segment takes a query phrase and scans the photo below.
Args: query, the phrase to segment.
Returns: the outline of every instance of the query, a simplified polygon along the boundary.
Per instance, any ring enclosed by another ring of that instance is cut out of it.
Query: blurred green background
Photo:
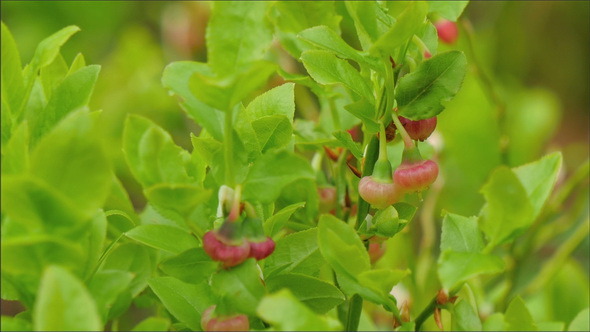
[[[440,157],[445,181],[439,195],[437,212],[441,209],[464,215],[476,215],[483,202],[479,190],[493,168],[503,163],[515,166],[534,160],[551,151],[562,150],[564,155],[564,170],[561,181],[586,161],[589,155],[590,87],[590,1],[472,1],[466,9],[458,43],[452,46],[439,45],[439,52],[455,47],[466,52],[471,67],[462,89],[439,119],[438,136],[433,139],[433,144],[443,146]],[[1,1],[1,17],[13,34],[24,64],[30,60],[39,41],[67,25],[77,25],[82,29],[61,50],[68,64],[81,51],[89,64],[100,64],[102,68],[90,105],[93,110],[103,109],[104,115],[104,137],[114,161],[118,175],[125,184],[138,210],[144,203],[141,190],[131,176],[123,160],[120,145],[124,119],[127,113],[137,113],[150,118],[170,132],[177,144],[191,151],[189,132],[198,132],[198,126],[183,113],[174,97],[169,96],[160,81],[165,66],[172,61],[185,60],[206,61],[205,32],[210,6],[207,2],[141,1]],[[559,297],[574,298],[578,295],[588,293],[588,239],[576,252],[577,263],[571,262],[556,276],[554,285],[528,301],[536,316],[552,316],[542,320],[570,321],[575,311],[551,303],[551,299]],[[573,224],[588,217],[588,179],[576,192],[570,206],[580,211]],[[568,234],[568,225],[563,225],[547,247],[551,253]],[[308,102],[297,102],[297,116],[309,118]],[[345,38],[354,45],[353,31],[343,19],[342,28]],[[284,67],[296,66],[293,59],[279,59]],[[466,29],[473,30],[472,38],[467,38]],[[502,145],[507,139],[509,148],[502,151]],[[498,113],[504,114],[502,121],[497,121]],[[303,99],[306,95],[300,94],[296,97]]]

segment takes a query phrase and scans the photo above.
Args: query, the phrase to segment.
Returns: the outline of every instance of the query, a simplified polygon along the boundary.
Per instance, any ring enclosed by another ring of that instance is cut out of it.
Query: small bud
[[[443,305],[447,303],[449,299],[448,298],[448,294],[444,289],[440,289],[437,294],[437,303],[441,305]]]
[[[439,169],[437,163],[431,160],[424,160],[414,163],[404,162],[396,169],[393,176],[394,182],[400,189],[408,192],[421,191],[427,188],[435,181],[438,176]]]
[[[437,33],[440,40],[445,43],[450,44],[454,43],[458,37],[458,29],[456,23],[445,19],[443,19],[438,21],[434,24],[437,30]]]

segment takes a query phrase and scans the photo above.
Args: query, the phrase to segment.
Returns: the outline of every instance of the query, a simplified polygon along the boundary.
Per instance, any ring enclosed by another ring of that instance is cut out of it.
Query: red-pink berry
[[[454,43],[458,37],[458,29],[456,23],[448,20],[443,19],[436,22],[435,25],[439,39],[445,43],[450,44]]]
[[[423,55],[424,59],[428,59],[432,57],[431,53],[427,51],[424,51]]]
[[[437,118],[435,117],[430,118],[421,120],[414,121],[401,116],[400,115],[399,119],[404,128],[412,139],[415,140],[423,141],[429,137],[432,133],[436,127],[437,123]]]
[[[249,241],[250,247],[250,252],[249,257],[253,257],[257,260],[261,260],[267,257],[274,252],[275,247],[275,243],[269,236],[263,241],[259,242]]]
[[[375,180],[372,176],[364,176],[359,182],[358,191],[359,189],[359,195],[367,202],[377,208],[383,208],[400,201],[403,196],[403,192],[393,183],[386,183]]]
[[[248,331],[250,327],[249,324],[249,320],[247,316],[243,314],[234,315],[230,316],[223,316],[213,317],[214,311],[216,307],[215,305],[206,309],[203,313],[201,317],[201,326],[204,331]]]
[[[238,245],[231,244],[229,243],[214,231],[208,231],[203,237],[203,247],[205,251],[213,260],[222,262],[224,267],[232,267],[240,264],[248,258],[250,253],[250,246],[248,242],[244,241]]]
[[[402,189],[407,192],[422,191],[431,185],[437,178],[439,170],[438,165],[433,160],[424,160],[416,163],[402,163],[395,171],[393,176],[394,182]]]

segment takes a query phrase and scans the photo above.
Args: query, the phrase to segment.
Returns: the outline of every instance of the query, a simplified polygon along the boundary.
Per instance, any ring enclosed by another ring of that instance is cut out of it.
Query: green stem
[[[225,174],[225,184],[230,187],[233,188],[235,184],[235,179],[233,157],[233,129],[232,125],[233,119],[233,110],[231,107],[225,112],[224,131],[224,140]]]
[[[334,128],[337,132],[341,130],[341,123],[337,108],[336,110],[336,107],[333,96],[329,96],[329,105],[332,117]]]
[[[387,148],[387,142],[385,128],[385,127],[382,121],[380,124],[379,146],[379,155],[378,160],[381,161],[388,161]]]
[[[412,149],[415,147],[411,138],[401,123],[396,113],[392,111],[392,119],[404,142],[405,148],[408,149]]]
[[[357,293],[350,298],[348,311],[346,327],[346,331],[357,331],[360,320],[360,316],[362,311],[363,299]]]

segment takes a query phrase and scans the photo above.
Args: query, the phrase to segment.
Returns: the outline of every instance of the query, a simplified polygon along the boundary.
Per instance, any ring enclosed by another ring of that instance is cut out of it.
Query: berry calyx
[[[242,240],[238,241],[231,241],[227,238],[219,233],[218,231],[213,230],[207,232],[203,237],[203,248],[205,251],[213,260],[221,262],[225,268],[233,267],[242,263],[249,257],[250,251],[250,246],[248,242]]]
[[[437,163],[431,160],[424,160],[416,162],[403,162],[395,171],[393,175],[394,183],[401,189],[407,192],[421,191],[427,188],[435,181],[438,176],[439,169]]]
[[[388,183],[380,181],[372,176],[364,176],[359,182],[358,191],[359,189],[359,195],[367,202],[377,208],[382,209],[390,205],[400,201],[404,193],[395,183]]]
[[[214,313],[216,306],[214,305],[204,311],[201,317],[201,326],[204,331],[248,331],[250,327],[249,324],[249,320],[247,316],[243,314],[239,314],[230,316],[215,316]]]
[[[437,31],[438,36],[441,41],[448,44],[452,44],[457,40],[458,36],[458,29],[456,23],[445,19],[441,19],[434,24]]]
[[[414,140],[424,141],[426,139],[430,136],[436,127],[437,123],[437,118],[435,117],[430,118],[421,120],[414,121],[401,116],[399,116],[399,120],[407,132],[410,137]]]
[[[262,241],[249,241],[250,249],[249,257],[255,258],[257,260],[261,260],[267,257],[273,253],[276,245],[274,241],[270,237],[266,237],[266,239]]]

